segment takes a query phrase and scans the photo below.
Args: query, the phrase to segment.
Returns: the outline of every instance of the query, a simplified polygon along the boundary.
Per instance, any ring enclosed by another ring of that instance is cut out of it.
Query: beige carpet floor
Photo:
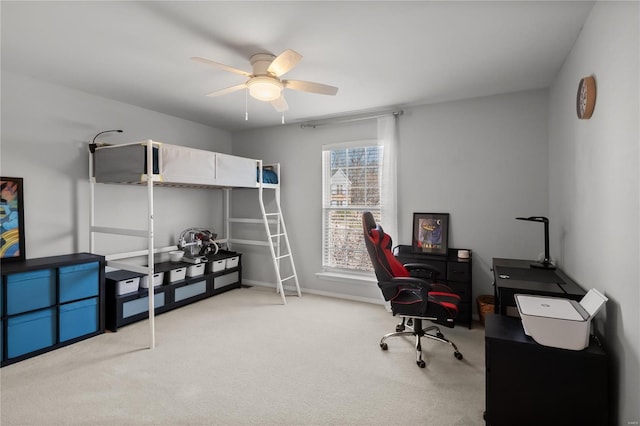
[[[394,330],[397,320],[383,306],[305,294],[302,298],[290,297],[286,306],[281,305],[279,296],[269,289],[241,288],[156,316],[156,348],[149,351],[148,322],[144,321],[0,369],[0,421],[3,426],[18,425],[436,425],[481,425],[484,408],[484,329],[477,323],[472,330],[463,327],[442,330],[464,353],[464,360],[458,361],[448,345],[424,339],[423,350],[427,365],[423,370],[416,365],[412,340],[399,338],[389,340],[389,351],[379,349],[379,340],[383,334]]]

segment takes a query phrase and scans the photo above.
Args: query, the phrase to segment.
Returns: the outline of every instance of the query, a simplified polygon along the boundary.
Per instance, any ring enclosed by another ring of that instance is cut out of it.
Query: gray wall
[[[89,217],[88,142],[100,131],[110,129],[123,129],[126,133],[106,135],[98,140],[113,143],[134,142],[148,139],[230,153],[231,137],[229,133],[173,117],[40,81],[2,70],[2,115],[0,172],[2,176],[24,177],[26,256],[30,258],[56,255],[89,250]],[[171,188],[158,188],[155,193],[169,195],[156,197],[156,233],[158,246],[175,244],[176,235],[184,228],[196,225],[222,229],[220,191],[186,190]],[[96,224],[106,226],[139,227],[146,230],[147,205],[146,188],[108,185],[97,185],[96,208]],[[97,238],[101,254],[137,250],[146,247],[146,240],[125,237],[109,238]]]
[[[513,220],[516,215],[548,215],[551,220],[551,253],[567,273],[585,288],[598,287],[611,298],[597,322],[613,360],[612,373],[618,415],[617,424],[623,425],[639,421],[640,305],[640,180],[638,56],[640,17],[638,2],[598,2],[551,89],[409,108],[399,120],[399,228],[396,243],[409,244],[412,212],[416,211],[447,211],[451,213],[451,245],[474,250],[474,295],[491,292],[489,267],[492,257],[535,258],[542,249],[542,231],[536,225]],[[116,143],[148,139],[254,157],[283,164],[282,204],[304,289],[373,301],[380,300],[376,284],[318,280],[315,274],[321,270],[321,167],[321,144],[376,137],[373,121],[303,130],[293,125],[232,135],[227,132],[2,71],[1,175],[25,177],[27,257],[31,258],[88,250],[89,197],[86,144],[98,131],[122,127],[127,133],[105,137],[104,141]],[[219,191],[163,189],[166,197],[157,197],[158,245],[174,243],[177,232],[190,225],[212,226],[221,232]],[[128,226],[137,226],[146,213],[143,194],[136,188],[108,186],[98,204],[101,216]],[[575,93],[580,77],[594,73],[599,87],[595,116],[587,122],[575,118]],[[257,281],[273,282],[269,263],[261,264],[262,254],[255,253],[256,263],[247,262],[247,277]],[[251,197],[238,191],[237,215],[253,211]],[[106,242],[109,250],[121,249],[120,243]],[[145,244],[136,241],[126,245],[129,250]]]
[[[549,125],[549,141],[551,240],[552,252],[557,254],[561,267],[586,289],[594,287],[604,292],[609,298],[604,312],[595,318],[612,359],[613,387],[619,425],[636,424],[640,419],[638,396],[640,392],[640,318],[639,314],[640,298],[640,176],[640,119],[639,53],[640,4],[636,2],[598,2],[594,7],[571,53],[566,60],[550,91]],[[577,120],[575,109],[575,96],[579,80],[586,75],[595,75],[597,90],[597,99],[593,117],[589,120]]]
[[[547,91],[540,90],[467,100],[421,107],[409,110],[400,120],[398,168],[399,206],[399,242],[411,244],[412,212],[450,212],[450,247],[471,249],[473,253],[473,278],[474,294],[493,294],[491,264],[494,257],[535,259],[544,250],[543,229],[539,225],[516,221],[515,216],[547,215],[547,124],[546,117]]]
[[[543,229],[533,224],[515,221],[517,215],[547,215],[547,91],[539,90],[406,109],[399,119],[398,174],[398,214],[400,235],[394,237],[394,244],[410,244],[413,212],[449,212],[451,216],[450,246],[473,250],[474,295],[492,293],[490,268],[492,257],[536,258],[543,249]],[[319,279],[315,274],[321,271],[321,148],[322,144],[376,138],[376,121],[372,120],[346,124],[322,126],[312,129],[291,125],[233,134],[233,153],[281,162],[282,168],[282,203],[302,288],[315,292],[343,295],[358,299],[381,300],[375,282],[330,281]],[[247,263],[246,278],[260,280],[265,268],[254,269]]]

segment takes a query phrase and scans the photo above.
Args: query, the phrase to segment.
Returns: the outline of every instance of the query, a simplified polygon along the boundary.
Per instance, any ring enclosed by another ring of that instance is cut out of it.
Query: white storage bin
[[[204,274],[205,266],[204,262],[199,264],[197,264],[190,266],[188,266],[186,272],[186,276],[191,277],[196,277]]]
[[[237,267],[239,263],[239,256],[233,256],[235,257],[227,258],[226,261],[226,268],[228,269]]]
[[[218,272],[224,270],[226,266],[226,259],[221,259],[223,260],[219,260],[210,262],[210,272]]]
[[[153,286],[155,287],[163,284],[164,272],[158,272],[160,273],[155,273],[153,276]],[[148,280],[148,275],[145,275],[141,277],[140,283],[140,287],[143,288],[147,288],[149,287]]]
[[[135,277],[116,282],[116,287],[117,295],[121,295],[129,293],[138,291],[139,285],[140,277]]]
[[[186,271],[187,267],[183,267],[175,269],[169,271],[169,283],[174,283],[172,282],[180,281],[185,279]]]

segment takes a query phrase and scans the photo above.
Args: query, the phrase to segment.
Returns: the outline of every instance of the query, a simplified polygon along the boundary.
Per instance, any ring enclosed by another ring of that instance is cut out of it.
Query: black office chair
[[[403,317],[402,322],[396,326],[396,331],[383,336],[380,342],[381,350],[388,350],[387,339],[396,336],[415,336],[416,360],[418,366],[424,369],[425,363],[422,358],[421,336],[451,345],[454,350],[454,356],[461,361],[463,356],[455,344],[446,338],[441,332],[438,326],[432,325],[422,329],[422,320],[428,320],[437,324],[452,328],[457,314],[460,297],[447,286],[437,282],[438,271],[428,265],[414,263],[404,265],[397,260],[392,252],[392,240],[375,221],[371,212],[365,212],[362,217],[365,243],[373,265],[380,289],[385,300],[390,302],[393,315]],[[411,331],[404,331],[407,327]]]

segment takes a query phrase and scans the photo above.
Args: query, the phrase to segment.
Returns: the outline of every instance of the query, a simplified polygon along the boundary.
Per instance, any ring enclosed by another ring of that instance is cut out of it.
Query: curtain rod
[[[338,124],[359,121],[379,118],[390,115],[397,117],[404,114],[404,110],[392,110],[380,112],[359,115],[328,118],[324,119],[315,121],[307,122],[300,124],[300,128],[315,128],[319,126],[334,124]]]

